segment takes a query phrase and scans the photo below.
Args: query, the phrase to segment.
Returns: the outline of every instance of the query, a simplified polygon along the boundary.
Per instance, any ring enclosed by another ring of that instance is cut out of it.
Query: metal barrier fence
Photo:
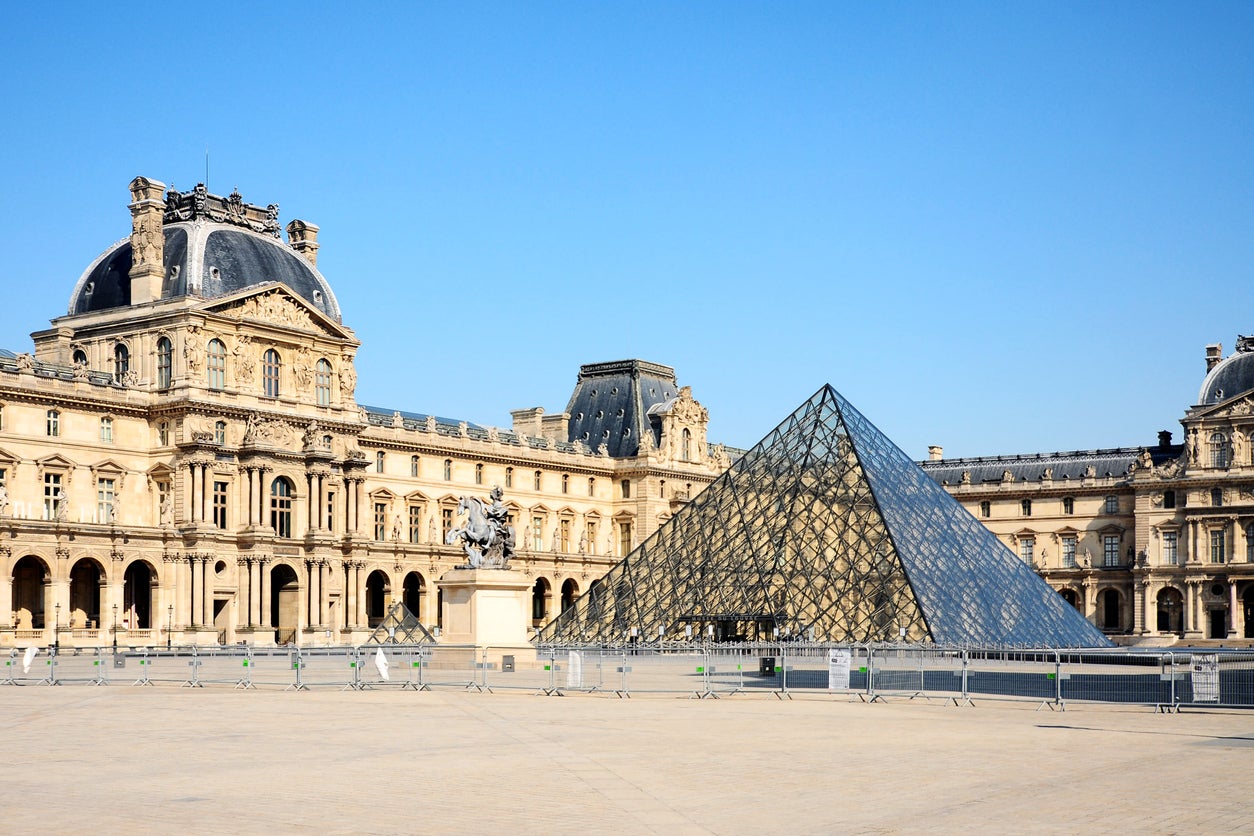
[[[237,646],[63,649],[55,647],[9,648],[0,686],[108,685],[258,688],[294,690],[324,689],[365,690],[384,688],[421,691],[437,688],[487,692],[514,690],[547,695],[598,694],[623,698],[648,694],[712,698],[755,694],[786,699],[800,693],[838,695],[870,701],[892,698],[944,699],[969,706],[977,699],[1033,700],[1043,707],[1063,708],[1069,700],[1144,705],[1170,711],[1185,707],[1254,707],[1254,650],[1091,651],[920,646],[836,645],[787,642],[743,645],[707,644],[596,646],[479,647],[436,644],[306,648]]]

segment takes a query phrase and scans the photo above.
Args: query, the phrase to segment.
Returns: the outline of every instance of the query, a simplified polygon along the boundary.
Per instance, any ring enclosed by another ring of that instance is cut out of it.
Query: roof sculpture
[[[778,634],[832,641],[930,641],[939,643],[1085,647],[1109,646],[1107,639],[829,385],[822,388],[555,620],[539,636],[541,642],[618,642],[634,632],[643,641],[683,638],[688,629],[722,639],[766,639]]]

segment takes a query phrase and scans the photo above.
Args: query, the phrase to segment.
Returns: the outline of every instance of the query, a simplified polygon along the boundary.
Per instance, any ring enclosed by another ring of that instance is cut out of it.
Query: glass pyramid
[[[930,641],[943,644],[1108,647],[1110,642],[832,388],[826,385],[629,555],[540,633],[539,642],[648,642],[713,636],[717,641],[762,640],[791,637],[837,642]]]

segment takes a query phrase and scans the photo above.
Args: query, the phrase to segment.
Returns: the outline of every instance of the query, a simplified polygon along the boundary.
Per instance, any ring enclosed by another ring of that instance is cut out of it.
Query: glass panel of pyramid
[[[1070,647],[1106,647],[1109,641],[831,387],[826,385],[629,555],[540,633],[540,642],[621,642],[633,634],[645,642],[709,636],[725,641],[794,637],[836,642],[930,641],[947,644]]]

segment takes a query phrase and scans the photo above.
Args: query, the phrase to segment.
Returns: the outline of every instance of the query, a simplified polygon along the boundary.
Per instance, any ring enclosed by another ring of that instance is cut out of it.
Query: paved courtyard
[[[1162,716],[1143,708],[1072,706],[1065,712],[1035,711],[1033,704],[981,702],[974,708],[922,701],[866,704],[834,697],[791,701],[739,697],[714,701],[394,691],[296,693],[135,687],[0,687],[0,714],[4,735],[2,832],[199,833],[408,833],[412,832],[641,833],[1145,832],[1254,833],[1254,712],[1212,712]]]

